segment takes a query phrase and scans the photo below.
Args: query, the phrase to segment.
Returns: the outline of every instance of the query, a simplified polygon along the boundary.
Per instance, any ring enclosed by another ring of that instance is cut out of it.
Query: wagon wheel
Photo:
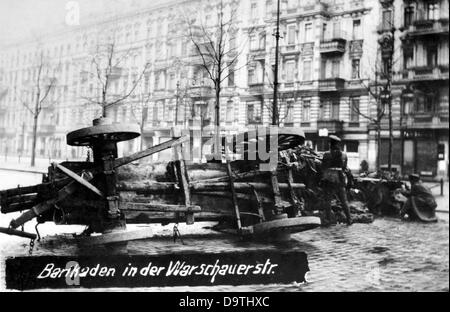
[[[425,222],[436,222],[438,221],[434,210],[430,211],[427,211],[423,209],[419,209],[416,200],[417,200],[415,196],[411,196],[410,199],[410,203],[411,203],[410,207],[414,214],[420,221]]]
[[[133,124],[104,124],[100,125],[96,125],[71,132],[67,134],[67,144],[73,146],[92,146],[93,142],[100,141],[119,142],[124,141],[131,140],[140,136],[140,130],[139,125]]]

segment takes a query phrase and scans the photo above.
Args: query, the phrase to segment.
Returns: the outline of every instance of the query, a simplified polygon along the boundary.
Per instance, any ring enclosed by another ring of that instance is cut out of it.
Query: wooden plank
[[[238,230],[240,231],[242,227],[241,225],[240,212],[236,195],[236,192],[234,186],[234,179],[230,163],[230,162],[227,158],[227,172],[229,180],[229,185],[231,193],[231,197],[234,209],[237,226]]]
[[[90,190],[101,197],[104,197],[103,193],[97,188],[93,185],[77,174],[69,169],[64,167],[64,166],[54,163],[54,167],[55,166],[65,174],[74,180]],[[87,173],[91,175],[93,174],[89,173]]]
[[[171,182],[156,182],[147,181],[143,182],[117,182],[117,190],[124,192],[139,192],[151,194],[172,193],[177,191],[175,183]]]
[[[229,183],[223,182],[219,182],[217,183],[204,183],[206,184],[201,183],[191,184],[191,192],[219,191],[229,191]],[[267,183],[251,182],[235,182],[234,187],[237,192],[242,191],[251,192],[251,188],[253,187],[257,190],[271,190],[272,188],[271,184]],[[278,183],[278,190],[287,190],[289,187],[287,183]],[[305,188],[305,185],[301,183],[293,183],[292,186],[295,189],[301,189]],[[279,202],[281,202],[281,198],[279,194]]]
[[[150,211],[173,212],[201,212],[201,207],[197,205],[192,205],[188,206],[184,205],[159,204],[151,203],[147,203],[125,202],[121,202],[121,211]]]
[[[228,198],[228,200],[231,196],[231,193],[226,191],[221,191],[223,192],[217,191],[211,191],[207,192],[193,192],[193,194],[200,196],[208,196],[213,197]],[[255,197],[249,194],[241,193],[236,193],[236,195],[237,199],[242,200],[254,201]],[[263,195],[259,195],[259,200],[263,203],[269,203],[267,204],[274,203],[272,199],[268,197]]]
[[[63,187],[73,180],[69,178],[60,179],[56,180],[52,183],[43,183],[31,186],[21,187],[0,191],[0,198],[6,197],[7,198],[13,196],[23,195],[35,193],[40,194],[49,194],[52,190],[57,189]]]
[[[150,212],[128,211],[124,211],[125,216],[127,224],[138,224],[161,223],[175,223],[179,221],[179,215],[175,212]],[[212,222],[224,220],[234,220],[234,214],[231,210],[227,213],[221,213],[207,212],[203,211],[195,213],[195,218],[197,222]]]
[[[78,182],[72,181],[58,192],[56,197],[52,199],[48,200],[37,205],[32,208],[24,213],[16,219],[11,220],[10,226],[13,228],[16,228],[22,225],[36,217],[40,215],[44,212],[50,210],[55,204],[64,199],[75,192],[80,186]],[[83,177],[89,181],[93,178],[92,175]]]
[[[188,137],[184,136],[183,137],[177,138],[160,144],[149,148],[143,151],[141,151],[132,155],[116,159],[115,162],[115,168],[119,167],[149,156],[162,151],[176,146],[179,145],[188,140]]]
[[[37,238],[37,235],[35,234],[17,230],[9,228],[0,227],[0,233],[4,233],[4,234],[17,236],[26,238],[33,239],[33,240]]]

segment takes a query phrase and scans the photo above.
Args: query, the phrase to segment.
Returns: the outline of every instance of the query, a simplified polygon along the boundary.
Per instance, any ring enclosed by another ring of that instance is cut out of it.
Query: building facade
[[[198,52],[186,32],[185,20],[186,12],[213,28],[217,23],[217,5],[210,1],[191,1],[173,0],[135,13],[104,20],[88,22],[61,32],[45,36],[38,42],[19,43],[4,47],[0,53],[0,154],[31,155],[33,115],[29,108],[35,101],[36,77],[39,67],[35,59],[44,54],[46,60],[45,73],[48,81],[57,81],[42,106],[37,129],[37,157],[60,159],[78,159],[87,156],[84,149],[66,146],[65,135],[69,131],[88,126],[101,112],[101,107],[90,100],[99,96],[102,82],[96,78],[92,55],[104,39],[113,40],[119,64],[111,73],[110,100],[131,94],[110,109],[110,116],[116,121],[140,123],[142,128],[142,138],[121,145],[120,152],[130,153],[144,147],[160,143],[171,138],[171,129],[175,126],[203,133],[193,144],[195,159],[201,162],[214,124],[215,89],[203,67]],[[279,126],[300,128],[305,131],[308,144],[319,151],[326,150],[326,140],[319,133],[337,134],[342,137],[351,169],[358,170],[361,161],[366,160],[374,170],[378,151],[372,119],[377,110],[372,90],[373,80],[377,81],[377,66],[381,54],[379,40],[385,31],[381,26],[387,15],[386,10],[390,8],[395,29],[396,56],[403,60],[407,44],[415,46],[412,60],[407,57],[408,67],[394,62],[394,77],[392,82],[395,144],[395,164],[405,171],[422,170],[422,157],[430,134],[436,143],[432,148],[439,154],[444,146],[444,161],[448,168],[448,101],[448,59],[444,61],[448,48],[448,17],[442,15],[449,0],[438,1],[440,15],[431,26],[413,20],[407,25],[402,21],[408,1],[352,0],[281,0],[279,66]],[[271,124],[275,55],[276,0],[224,1],[226,13],[237,12],[226,46],[236,54],[230,53],[225,59],[238,58],[221,85],[220,122],[224,134],[231,134],[258,126]],[[428,104],[409,104],[408,99],[417,99],[411,92],[437,93],[425,88],[439,88],[432,110],[420,115],[411,112],[428,109]],[[428,63],[422,42],[438,42],[436,63]],[[436,162],[433,175],[446,174],[448,170],[442,162]],[[386,144],[386,120],[382,119],[382,146]],[[426,1],[417,1],[417,12],[422,12]],[[141,78],[145,64],[150,65]],[[386,155],[380,155],[384,164]]]
[[[448,98],[449,88],[449,36],[449,0],[426,0],[420,1],[396,0],[394,1],[381,1],[381,17],[378,31],[381,41],[385,38],[393,37],[392,66],[392,100],[394,145],[393,158],[393,163],[404,175],[414,172],[430,178],[443,177],[448,178],[449,150],[449,102]],[[383,122],[382,147],[385,152],[388,144],[387,133],[388,123]],[[390,54],[381,52],[381,70],[386,69],[388,61],[382,57]],[[388,155],[384,152],[380,155],[382,163],[386,163]]]

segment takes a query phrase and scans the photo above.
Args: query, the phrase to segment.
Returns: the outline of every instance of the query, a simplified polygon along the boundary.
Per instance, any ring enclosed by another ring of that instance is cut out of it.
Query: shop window
[[[349,153],[359,153],[359,142],[357,141],[347,141],[345,145],[346,145],[346,152]]]

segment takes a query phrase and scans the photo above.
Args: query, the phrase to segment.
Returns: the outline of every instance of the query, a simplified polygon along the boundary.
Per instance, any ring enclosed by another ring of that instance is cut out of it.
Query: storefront
[[[403,132],[403,159],[402,168],[403,174],[417,173],[426,178],[448,178],[449,149],[448,142],[448,130],[442,129],[418,129],[416,130],[407,130]]]

